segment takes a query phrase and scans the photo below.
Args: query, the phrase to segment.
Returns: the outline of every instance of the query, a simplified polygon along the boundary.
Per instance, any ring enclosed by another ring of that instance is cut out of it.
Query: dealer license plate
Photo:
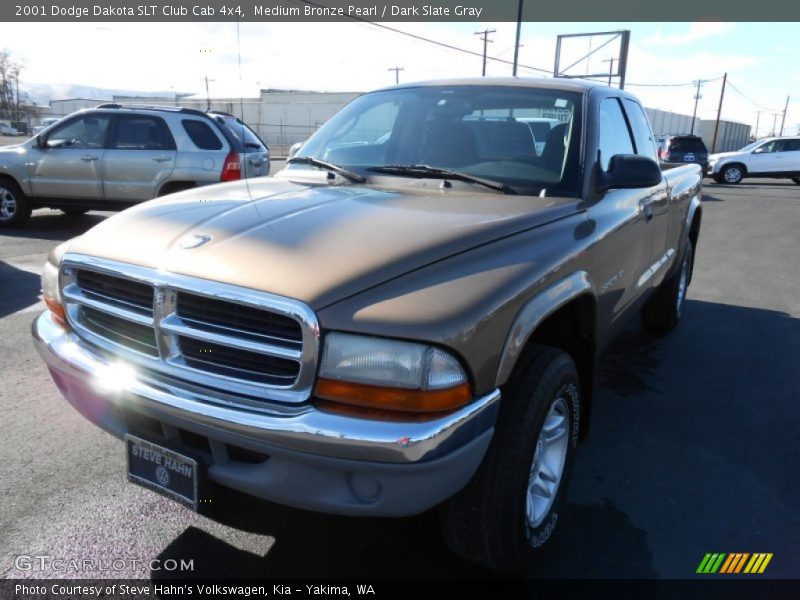
[[[194,510],[198,510],[198,462],[194,459],[153,443],[131,435],[125,436],[128,473],[128,480],[164,495]]]

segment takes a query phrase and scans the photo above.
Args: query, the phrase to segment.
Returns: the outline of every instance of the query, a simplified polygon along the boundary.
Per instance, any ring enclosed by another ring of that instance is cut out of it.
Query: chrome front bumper
[[[355,472],[363,479],[372,478],[387,492],[396,488],[403,497],[400,506],[389,496],[373,510],[360,494],[344,502],[331,502],[330,494],[341,496],[340,482],[329,482],[336,490],[319,485],[318,498],[307,494],[301,498],[291,491],[292,481],[283,479],[283,490],[263,467],[233,465],[226,458],[216,456],[208,471],[210,477],[226,485],[261,497],[316,510],[349,514],[399,515],[420,512],[441,501],[465,485],[480,464],[493,433],[500,397],[497,390],[446,416],[423,422],[395,422],[363,419],[320,411],[312,406],[293,407],[291,412],[261,412],[208,401],[197,394],[135,376],[120,389],[97,391],[96,382],[111,366],[110,361],[54,322],[48,311],[33,321],[32,332],[37,350],[47,364],[63,395],[75,408],[99,426],[120,437],[126,433],[124,422],[114,415],[114,409],[124,409],[148,416],[171,427],[179,427],[209,438],[213,452],[216,444],[235,444],[269,455],[269,463],[290,462],[294,473],[301,478],[307,466],[318,475],[321,468],[327,480],[333,472],[337,477],[351,483]],[[417,487],[422,497],[411,501]]]

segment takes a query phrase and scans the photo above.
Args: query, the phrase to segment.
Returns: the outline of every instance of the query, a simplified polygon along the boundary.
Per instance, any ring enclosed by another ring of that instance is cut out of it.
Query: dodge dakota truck
[[[558,525],[576,448],[590,427],[597,356],[635,314],[649,331],[666,332],[681,320],[701,223],[701,172],[696,164],[660,171],[651,128],[640,102],[626,91],[565,79],[481,78],[402,85],[365,94],[352,101],[308,139],[275,177],[208,186],[155,199],[117,214],[51,252],[41,278],[47,310],[32,324],[35,343],[62,395],[92,423],[124,440],[128,478],[197,510],[218,485],[290,506],[336,514],[397,517],[439,508],[446,543],[462,557],[498,570],[521,570],[540,553]],[[528,122],[557,118],[539,151]]]

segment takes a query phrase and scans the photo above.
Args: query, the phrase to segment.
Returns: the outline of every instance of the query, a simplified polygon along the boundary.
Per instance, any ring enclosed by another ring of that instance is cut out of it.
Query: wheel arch
[[[167,181],[158,189],[157,198],[168,194],[195,188],[198,184],[194,181],[184,180],[178,180],[174,181]]]
[[[498,387],[508,382],[518,365],[526,362],[520,358],[535,347],[542,345],[558,348],[569,354],[576,364],[580,378],[582,392],[581,439],[588,433],[590,410],[593,397],[597,347],[596,336],[597,303],[594,289],[586,272],[581,271],[573,274],[548,287],[529,300],[518,313],[506,338],[501,358],[496,381]]]

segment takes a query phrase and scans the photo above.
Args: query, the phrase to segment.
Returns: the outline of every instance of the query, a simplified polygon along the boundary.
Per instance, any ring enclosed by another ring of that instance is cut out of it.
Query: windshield
[[[761,144],[764,143],[764,140],[760,140],[753,142],[740,149],[739,152],[745,152],[750,151],[754,149]]]
[[[427,86],[380,91],[360,96],[332,118],[302,146],[297,156],[325,160],[360,174],[371,175],[370,168],[392,165],[423,165],[445,170],[452,170],[504,184],[523,194],[537,194],[544,189],[574,196],[579,194],[580,164],[579,157],[581,95],[577,93],[533,88],[492,86]],[[294,170],[308,166],[290,165]]]

